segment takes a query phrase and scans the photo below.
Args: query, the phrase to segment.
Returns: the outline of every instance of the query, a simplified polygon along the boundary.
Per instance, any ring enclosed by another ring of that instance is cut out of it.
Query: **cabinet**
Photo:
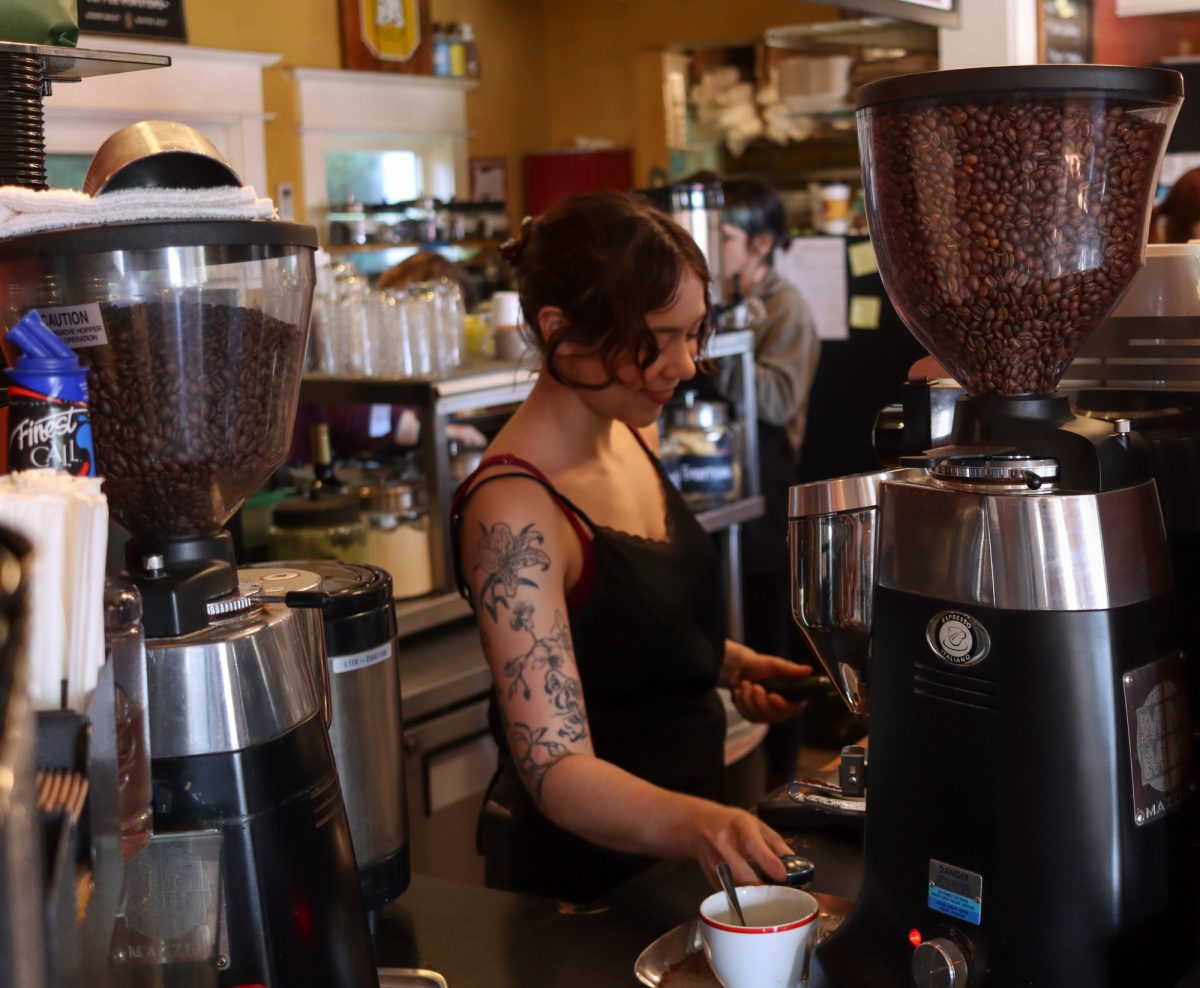
[[[522,364],[485,360],[465,365],[442,378],[339,378],[311,375],[302,380],[300,396],[301,403],[340,404],[395,404],[415,407],[421,423],[421,443],[428,496],[435,594],[396,606],[400,635],[413,634],[467,615],[470,610],[454,588],[454,564],[448,529],[449,507],[455,484],[449,460],[446,424],[456,415],[517,405],[529,394],[538,373]],[[706,530],[718,535],[725,570],[730,635],[740,638],[742,627],[740,547],[740,525],[763,514],[758,464],[757,412],[754,383],[753,332],[747,330],[713,335],[709,343],[707,357],[737,359],[744,397],[735,410],[743,426],[743,498],[697,514]]]

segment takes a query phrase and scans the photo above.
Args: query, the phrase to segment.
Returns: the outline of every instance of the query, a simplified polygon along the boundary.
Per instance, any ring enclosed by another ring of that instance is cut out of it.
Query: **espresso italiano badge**
[[[986,630],[976,619],[961,611],[944,611],[934,616],[927,625],[927,642],[936,656],[946,663],[959,668],[975,665],[985,659],[990,650],[990,638]]]
[[[419,46],[421,38],[421,29],[416,0],[359,0],[362,39],[364,43],[374,56],[382,60],[403,62],[411,58]]]

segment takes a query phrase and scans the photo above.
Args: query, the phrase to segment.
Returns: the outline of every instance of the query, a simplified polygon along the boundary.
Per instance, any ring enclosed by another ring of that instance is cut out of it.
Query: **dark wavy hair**
[[[766,233],[772,236],[772,246],[766,258],[768,264],[773,265],[775,248],[786,250],[790,241],[787,235],[787,227],[784,207],[778,194],[771,185],[756,179],[730,179],[722,183],[724,203],[725,221],[745,232],[749,238]]]
[[[642,367],[649,366],[659,354],[656,341],[646,324],[646,315],[671,304],[686,270],[700,278],[706,299],[706,316],[701,331],[701,349],[712,330],[709,296],[710,275],[704,256],[686,230],[641,198],[622,193],[602,192],[571,197],[560,201],[535,220],[526,220],[517,239],[505,245],[504,256],[513,263],[529,342],[540,351],[550,376],[566,386],[585,386],[564,374],[555,359],[564,344],[577,344],[599,356],[611,383],[620,365],[632,357]],[[545,340],[540,332],[537,315],[547,305],[562,310],[565,324]]]

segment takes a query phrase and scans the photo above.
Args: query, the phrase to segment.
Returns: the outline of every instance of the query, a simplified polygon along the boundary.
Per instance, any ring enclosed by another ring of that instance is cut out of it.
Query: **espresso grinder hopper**
[[[378,984],[344,805],[327,730],[328,702],[318,576],[293,568],[237,568],[225,521],[283,459],[292,431],[314,282],[315,229],[297,224],[257,221],[192,221],[69,229],[14,238],[0,243],[0,320],[9,325],[30,308],[87,319],[94,332],[76,351],[88,370],[95,445],[112,517],[130,534],[125,565],[143,596],[147,651],[154,838],[126,869],[126,911],[119,921],[112,955],[124,984],[253,985],[356,988]]]
[[[871,236],[886,289],[907,326],[963,387],[950,444],[901,460],[901,469],[792,488],[789,530],[794,616],[853,710],[870,714],[863,883],[854,911],[817,953],[812,982],[820,988],[1170,986],[1180,981],[1195,955],[1185,806],[1191,798],[1190,721],[1165,530],[1143,448],[1126,423],[1076,417],[1055,386],[1078,346],[1117,304],[1142,262],[1156,172],[1183,92],[1180,76],[1166,70],[1091,66],[1025,66],[929,73],[882,80],[862,88],[857,111],[864,189]]]

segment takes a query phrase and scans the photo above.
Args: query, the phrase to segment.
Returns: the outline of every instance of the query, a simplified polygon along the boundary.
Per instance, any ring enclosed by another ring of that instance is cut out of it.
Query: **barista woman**
[[[725,720],[716,685],[729,688],[741,713],[760,722],[785,719],[800,709],[754,682],[767,676],[805,676],[812,670],[726,641],[716,552],[654,456],[656,420],[678,385],[694,376],[699,348],[710,329],[705,260],[687,234],[666,217],[627,195],[600,193],[563,201],[526,227],[510,251],[530,336],[542,355],[543,371],[529,397],[495,438],[481,467],[459,490],[453,516],[462,590],[472,602],[495,684],[491,725],[502,755],[481,819],[480,836],[490,885],[585,902],[605,893],[659,857],[694,857],[712,881],[718,861],[726,860],[739,884],[759,881],[754,869],[779,880],[787,844],[753,815],[721,803]]]

